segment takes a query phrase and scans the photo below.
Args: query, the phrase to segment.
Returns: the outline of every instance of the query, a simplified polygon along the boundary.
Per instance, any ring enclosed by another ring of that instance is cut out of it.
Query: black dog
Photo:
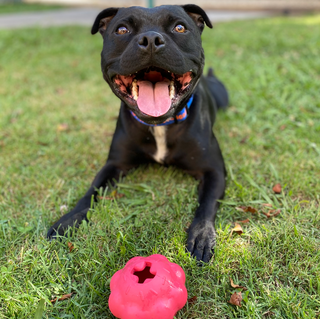
[[[201,35],[205,24],[211,28],[212,26],[205,12],[195,4],[183,6],[162,6],[150,9],[140,7],[104,9],[97,17],[92,28],[92,34],[100,32],[104,41],[101,59],[103,77],[116,95],[122,100],[120,112],[108,159],[105,165],[97,175],[88,191],[79,201],[74,209],[64,216],[49,229],[47,237],[52,238],[58,233],[63,235],[70,226],[78,227],[90,208],[92,197],[96,198],[99,188],[112,184],[130,170],[142,164],[156,162],[166,165],[174,165],[200,180],[199,191],[199,206],[188,232],[187,249],[198,260],[208,262],[211,258],[216,236],[214,222],[219,204],[217,200],[223,197],[225,189],[225,166],[218,143],[212,131],[217,107],[225,107],[228,103],[228,95],[224,85],[209,71],[208,77],[203,77],[204,53],[201,44]]]

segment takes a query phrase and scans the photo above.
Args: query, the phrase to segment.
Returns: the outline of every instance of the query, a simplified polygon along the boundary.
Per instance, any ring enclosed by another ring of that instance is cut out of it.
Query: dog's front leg
[[[74,227],[78,228],[81,222],[84,220],[88,221],[87,217],[87,213],[91,206],[92,200],[96,201],[97,192],[100,187],[105,187],[109,184],[113,185],[115,180],[117,181],[122,173],[124,176],[124,170],[113,164],[108,161],[105,165],[99,172],[96,176],[92,184],[84,196],[79,200],[74,209],[60,218],[49,230],[47,234],[47,238],[54,238],[58,234],[63,236],[70,227]]]
[[[223,198],[225,187],[225,176],[224,169],[219,171],[213,170],[204,172],[200,179],[199,192],[199,206],[196,211],[195,216],[191,225],[188,230],[187,249],[198,261],[209,262],[209,261],[213,255],[213,249],[215,245],[215,240],[216,236],[214,223],[219,204],[216,200]]]

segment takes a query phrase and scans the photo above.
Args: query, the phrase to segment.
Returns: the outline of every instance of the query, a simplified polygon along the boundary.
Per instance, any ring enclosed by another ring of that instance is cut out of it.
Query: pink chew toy
[[[165,257],[159,254],[155,254],[148,257],[135,257],[128,261],[124,268],[118,271],[113,275],[110,285],[111,293],[109,299],[109,307],[114,316],[121,319],[173,319],[174,315],[184,306],[187,301],[187,291],[185,285],[185,275],[183,270],[179,265],[172,263]]]

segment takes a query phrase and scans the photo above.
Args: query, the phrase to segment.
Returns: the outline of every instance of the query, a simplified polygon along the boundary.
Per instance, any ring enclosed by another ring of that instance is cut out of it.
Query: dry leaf
[[[92,162],[89,166],[90,168],[95,169],[96,169],[96,165],[93,163]]]
[[[45,142],[39,141],[38,141],[37,144],[43,146],[47,146],[50,144]]]
[[[190,298],[189,297],[188,302],[190,304],[194,304],[197,300],[197,296],[194,296]]]
[[[58,132],[63,131],[67,131],[69,129],[69,125],[66,123],[62,123],[63,124],[59,124],[57,127],[57,131],[60,131]]]
[[[272,207],[272,204],[267,203],[263,203],[265,204],[262,204],[262,206],[268,207]]]
[[[238,221],[236,222],[238,223],[248,223],[251,221],[248,219],[244,219],[246,220]]]
[[[281,210],[279,209],[277,209],[273,215],[270,217],[274,217],[280,214]]]
[[[72,243],[70,242],[67,243],[70,253],[73,251],[74,247]]]
[[[280,130],[284,130],[286,127],[286,125],[281,125],[280,128]]]
[[[242,296],[241,292],[236,292],[232,294],[229,302],[230,304],[241,307]]]
[[[247,289],[246,287],[235,284],[234,283],[231,277],[230,279],[230,283],[233,288],[239,288],[244,290],[248,290]]]
[[[246,212],[257,213],[257,209],[253,208],[255,207],[247,206],[238,206],[240,207],[236,207],[236,209],[241,211]]]
[[[264,214],[267,218],[274,217],[280,214],[281,210],[279,209],[275,210],[269,210],[267,213],[263,212],[261,213]]]
[[[268,213],[267,213],[263,212],[261,213],[263,214],[267,217],[270,218],[271,216],[268,211]]]
[[[254,208],[250,206],[248,206],[246,211],[252,213],[257,213],[257,209]]]
[[[243,230],[241,226],[239,225],[241,224],[235,223],[235,226],[232,230],[230,236],[232,236],[233,232],[235,232],[240,235],[243,233]]]
[[[56,88],[56,90],[55,90],[58,95],[59,93],[59,95],[64,93],[65,92],[64,89],[60,88]]]
[[[112,200],[124,197],[125,195],[121,193],[118,193],[117,190],[115,190],[111,192],[110,195],[112,196],[99,196],[99,199]]]
[[[239,143],[242,144],[246,143],[247,139],[248,141],[249,136],[246,136],[242,138]]]
[[[52,300],[51,299],[51,303],[55,303],[57,301],[62,301],[68,299],[70,299],[73,294],[74,293],[69,293],[71,294],[66,294],[59,298],[60,299],[56,298]]]
[[[279,184],[273,185],[275,186],[271,189],[275,192],[273,193],[280,194],[281,192],[281,188],[282,190],[281,184],[277,183]]]

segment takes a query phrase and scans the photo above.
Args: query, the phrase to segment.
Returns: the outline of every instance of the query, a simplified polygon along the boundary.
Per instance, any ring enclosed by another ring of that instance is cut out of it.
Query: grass
[[[189,297],[197,296],[196,302],[187,304],[175,318],[319,318],[320,312],[320,182],[320,104],[319,100],[320,62],[318,51],[320,44],[320,15],[298,18],[277,18],[219,24],[212,30],[207,29],[203,36],[207,66],[213,65],[218,76],[228,85],[231,96],[231,105],[227,112],[219,113],[214,129],[224,154],[228,172],[227,192],[216,222],[218,240],[214,259],[202,268],[185,252],[186,228],[190,223],[197,204],[197,182],[179,171],[155,165],[138,169],[121,182],[118,190],[127,196],[115,201],[102,200],[95,208],[91,218],[92,225],[84,224],[75,236],[66,240],[49,242],[45,238],[48,227],[62,215],[61,205],[72,207],[82,195],[105,160],[111,140],[120,103],[102,80],[99,57],[102,44],[99,36],[91,37],[87,28],[75,27],[0,31],[0,97],[0,187],[0,318],[33,318],[45,302],[43,318],[112,318],[107,305],[110,277],[133,256],[160,253],[182,266],[186,273]],[[262,214],[245,213],[235,208],[244,205],[250,205],[262,211],[262,203],[268,203],[281,211],[280,215],[269,219]],[[236,283],[248,287],[247,299],[238,307],[228,304],[234,290],[229,283],[230,276]],[[250,223],[243,224],[243,235],[230,235],[234,222],[250,218]],[[49,300],[72,292],[73,298],[53,304]],[[272,186],[280,182],[284,188],[280,195],[273,194]],[[73,243],[74,249],[69,252],[68,241]]]
[[[26,12],[36,11],[40,11],[53,10],[65,8],[65,6],[58,5],[38,4],[37,3],[33,4],[18,2],[8,2],[4,1],[2,4],[0,1],[0,15],[2,14]]]

